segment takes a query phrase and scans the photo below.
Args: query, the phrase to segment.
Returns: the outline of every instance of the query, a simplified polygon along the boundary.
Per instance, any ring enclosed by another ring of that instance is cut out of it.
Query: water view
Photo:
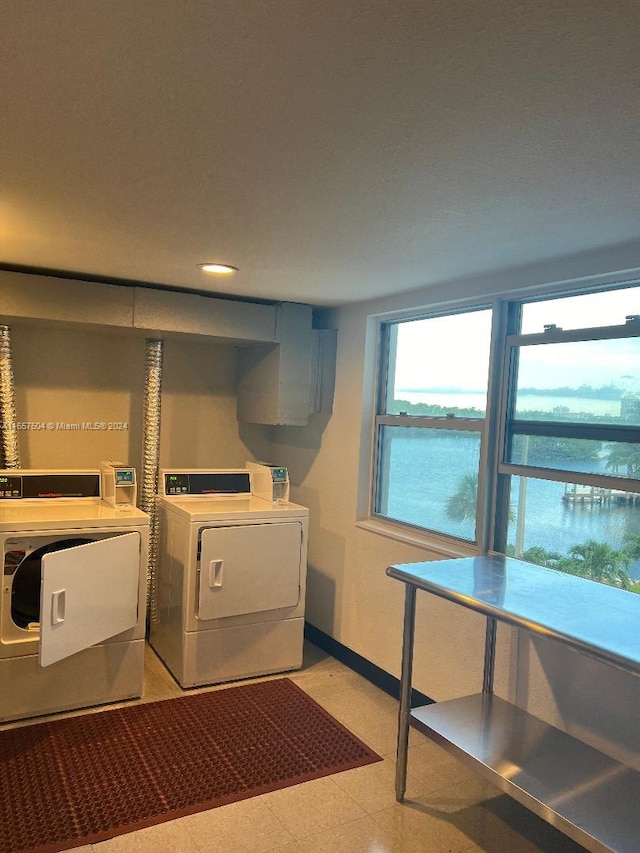
[[[587,474],[609,474],[621,479],[640,479],[640,445],[635,440],[640,423],[640,339],[633,313],[640,291],[637,287],[604,294],[592,293],[524,303],[521,307],[521,333],[505,339],[510,417],[514,426],[507,451],[509,462],[527,467]],[[378,427],[379,456],[376,511],[388,517],[474,542],[480,456],[480,431],[460,429],[471,419],[484,419],[489,391],[499,397],[503,387],[493,387],[489,369],[493,314],[490,308],[477,309],[395,322],[386,327],[388,355],[383,414],[451,418],[437,429],[422,419],[418,428],[390,417]],[[625,491],[511,476],[506,552],[545,566],[640,592],[640,497]],[[617,333],[591,334],[587,331],[606,324],[620,327]],[[543,334],[543,329],[554,333],[526,339],[529,333]],[[457,426],[455,418],[468,419]]]
[[[478,434],[437,430],[417,430],[392,427],[387,433],[385,455],[387,459],[388,501],[385,514],[392,518],[469,540],[474,540],[474,521],[470,518],[456,521],[451,512],[451,500],[464,486],[465,478],[477,476],[480,440]],[[617,551],[623,548],[627,536],[640,534],[640,503],[612,500],[567,500],[566,491],[573,488],[562,483],[544,480],[513,478],[512,487],[508,541],[511,551],[521,553],[534,547],[566,556],[572,547],[593,540],[604,543]],[[604,455],[588,464],[589,470],[609,473]],[[628,571],[632,580],[640,580],[640,560],[634,559]],[[565,460],[559,459],[556,467],[566,468]],[[549,466],[554,467],[554,460],[549,458]],[[457,499],[464,500],[464,493]]]

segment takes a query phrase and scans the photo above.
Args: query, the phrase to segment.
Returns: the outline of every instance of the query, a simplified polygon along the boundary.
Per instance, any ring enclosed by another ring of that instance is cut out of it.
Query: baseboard
[[[394,698],[399,700],[400,688],[400,680],[337,641],[327,634],[309,623],[305,622],[304,634],[306,639],[314,645],[320,648]],[[434,700],[414,689],[411,698],[411,707],[417,707],[433,703]]]

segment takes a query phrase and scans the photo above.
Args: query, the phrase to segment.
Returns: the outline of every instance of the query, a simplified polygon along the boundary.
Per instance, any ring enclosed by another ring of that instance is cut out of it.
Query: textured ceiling
[[[640,3],[632,0],[326,0],[3,0],[0,10],[2,68],[0,140],[0,263],[153,283],[171,287],[329,305],[385,295],[640,238],[640,60]],[[232,280],[205,276],[195,265],[208,260],[228,262],[241,270]]]

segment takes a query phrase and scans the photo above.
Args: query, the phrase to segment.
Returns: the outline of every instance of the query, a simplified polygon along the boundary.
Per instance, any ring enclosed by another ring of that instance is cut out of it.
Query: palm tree
[[[640,533],[633,533],[625,535],[623,550],[627,557],[631,559],[640,559]]]
[[[445,507],[445,513],[450,520],[457,522],[462,522],[471,520],[475,520],[477,514],[478,492],[478,474],[475,472],[470,472],[461,476],[458,482],[456,492],[448,498]],[[512,505],[509,508],[509,521],[515,521],[515,515]]]
[[[528,562],[536,564],[544,567],[557,568],[558,564],[561,559],[561,555],[556,552],[549,551],[540,546],[532,546],[523,552],[522,559]]]
[[[623,549],[625,568],[629,573],[632,562],[640,559],[640,533],[633,533],[625,535],[623,542]],[[630,589],[635,592],[640,592],[640,582],[636,580],[632,582]]]
[[[616,473],[625,468],[627,476],[637,479],[640,475],[640,445],[628,443],[617,443],[610,445],[606,455],[606,467]]]
[[[617,551],[607,544],[591,539],[584,544],[576,545],[569,549],[569,557],[560,559],[557,568],[568,573],[577,575],[592,580],[628,590],[632,584],[631,580],[626,570],[626,554],[621,551]]]
[[[466,473],[459,479],[456,492],[448,498],[445,508],[446,515],[451,520],[457,522],[462,522],[471,520],[475,520],[477,512],[478,486],[478,473]]]

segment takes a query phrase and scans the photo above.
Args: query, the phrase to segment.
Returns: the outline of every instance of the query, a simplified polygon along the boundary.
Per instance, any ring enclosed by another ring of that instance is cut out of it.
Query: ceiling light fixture
[[[211,274],[226,275],[232,274],[238,271],[238,268],[229,265],[216,263],[204,263],[198,265],[203,271]]]

